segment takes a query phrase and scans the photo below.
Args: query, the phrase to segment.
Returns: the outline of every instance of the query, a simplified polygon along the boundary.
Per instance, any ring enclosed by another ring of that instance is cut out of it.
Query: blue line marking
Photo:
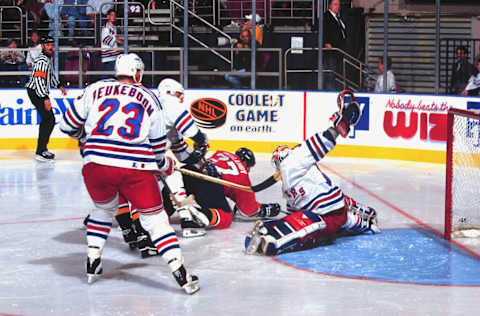
[[[472,255],[427,230],[421,229],[397,229],[388,230],[376,235],[364,235],[343,237],[337,238],[332,245],[322,246],[310,250],[281,254],[277,258],[287,264],[311,271],[353,278],[363,278],[394,282],[435,285],[480,286],[480,260]]]

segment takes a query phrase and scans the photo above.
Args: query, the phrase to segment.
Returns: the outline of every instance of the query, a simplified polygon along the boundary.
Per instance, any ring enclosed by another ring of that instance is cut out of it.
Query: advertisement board
[[[364,151],[362,156],[439,162],[443,162],[446,145],[446,121],[448,108],[453,107],[462,109],[473,108],[478,105],[474,98],[447,96],[414,95],[394,94],[367,94],[357,93],[356,96],[362,108],[362,116],[359,122],[350,132],[346,139],[338,139],[339,147],[346,146],[354,156],[359,156],[358,150]],[[307,93],[307,109],[306,130],[308,135],[329,126],[328,119],[337,108],[336,94],[320,92]],[[349,146],[362,146],[354,149]],[[387,151],[391,152],[385,157]]]
[[[190,89],[185,92],[185,104],[196,122],[209,137],[213,149],[234,150],[239,147],[246,146],[257,152],[271,152],[278,144],[297,144],[314,133],[323,131],[331,125],[329,118],[337,109],[337,92],[266,91],[195,89]],[[438,96],[424,95],[358,93],[356,96],[362,108],[362,115],[360,121],[350,132],[347,138],[338,138],[336,148],[331,155],[343,156],[415,160],[435,162],[443,162],[446,143],[446,114],[449,107],[464,109],[480,109],[480,99],[472,97]],[[0,149],[35,148],[38,131],[39,117],[24,89],[3,89],[0,101]],[[62,115],[82,90],[69,88],[67,96],[62,96],[59,90],[53,89],[50,94],[56,121],[60,121]],[[50,149],[74,148],[76,143],[55,128],[51,135]]]

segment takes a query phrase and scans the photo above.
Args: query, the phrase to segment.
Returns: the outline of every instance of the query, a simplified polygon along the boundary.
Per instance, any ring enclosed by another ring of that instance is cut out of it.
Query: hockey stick
[[[217,178],[203,174],[204,173],[196,172],[191,170],[175,167],[175,169],[183,174],[193,177],[194,177],[207,181],[219,184],[224,186],[231,187],[250,192],[254,192],[251,187],[247,186],[241,185],[231,182]]]
[[[224,180],[209,176],[202,173],[197,172],[186,169],[175,167],[175,169],[184,174],[202,179],[203,180],[212,182],[226,186],[231,187],[250,192],[258,192],[266,189],[273,185],[281,179],[281,175],[278,171],[260,183],[251,187],[241,185]],[[337,96],[337,103],[340,113],[342,112],[344,105],[344,100],[345,96],[351,96],[352,101],[356,101],[354,94],[351,90],[344,90]]]
[[[256,185],[252,186],[252,191],[254,192],[258,192],[266,189],[273,185],[281,179],[281,175],[279,172],[275,172],[272,176],[268,177],[267,179]]]

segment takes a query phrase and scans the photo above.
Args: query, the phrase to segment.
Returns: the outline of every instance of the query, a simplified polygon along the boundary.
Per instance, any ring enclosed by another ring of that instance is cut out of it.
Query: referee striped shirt
[[[42,52],[34,61],[32,68],[32,72],[29,80],[25,86],[26,88],[34,90],[39,98],[45,99],[49,97],[49,93],[50,87],[57,87],[60,85],[60,81],[56,77],[53,72],[53,67],[52,63],[51,58],[42,51]]]

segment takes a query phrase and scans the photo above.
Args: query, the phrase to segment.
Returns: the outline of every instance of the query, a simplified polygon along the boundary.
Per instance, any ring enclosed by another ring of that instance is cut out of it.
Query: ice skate
[[[262,235],[260,232],[261,227],[263,227],[263,222],[261,221],[257,221],[254,227],[250,233],[246,236],[245,241],[245,246],[246,254],[250,254],[250,255],[258,253],[260,253],[260,251],[259,247],[261,243]]]
[[[181,219],[180,225],[182,230],[182,237],[187,238],[191,238],[204,236],[206,233],[205,224],[192,213],[192,210],[197,216],[200,212],[195,209],[194,206],[184,206],[178,210],[179,215]]]
[[[140,250],[141,256],[142,258],[146,258],[154,256],[156,256],[158,253],[156,248],[153,244],[149,236],[145,233],[139,233],[137,236],[137,240],[136,245],[139,250]]]
[[[179,268],[172,272],[175,279],[182,289],[188,294],[193,294],[200,289],[198,284],[199,280],[197,276],[188,274],[183,264],[177,259],[173,259],[169,264],[170,267],[181,264]]]
[[[89,257],[87,257],[87,263],[86,267],[87,275],[87,282],[90,284],[94,282],[98,279],[99,279],[103,271],[101,260],[100,258],[93,259]]]

